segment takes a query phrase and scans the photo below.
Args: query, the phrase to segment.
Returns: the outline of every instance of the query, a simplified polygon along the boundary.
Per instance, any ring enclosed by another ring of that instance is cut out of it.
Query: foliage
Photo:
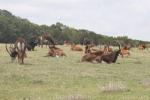
[[[134,45],[139,43],[139,41],[137,40],[132,40],[125,36],[123,37],[110,37],[99,34],[97,34],[94,32],[82,29],[77,30],[77,29],[69,27],[60,23],[59,22],[50,26],[44,25],[39,25],[32,23],[26,19],[23,19],[19,17],[14,16],[14,15],[9,12],[5,10],[0,10],[0,42],[3,43],[10,42],[14,42],[17,38],[18,37],[23,37],[27,40],[34,36],[38,36],[45,33],[51,34],[51,35],[55,40],[57,43],[62,44],[63,44],[63,41],[67,40],[72,42],[79,43],[83,44],[83,42],[86,38],[87,39],[98,45],[99,44],[105,44],[110,42],[113,45],[115,45],[115,42],[113,41],[117,40],[121,41],[123,43],[127,41],[128,42],[134,44]]]

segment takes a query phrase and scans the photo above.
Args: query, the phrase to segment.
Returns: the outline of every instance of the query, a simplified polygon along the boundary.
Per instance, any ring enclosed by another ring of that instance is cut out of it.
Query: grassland
[[[70,47],[58,46],[63,49],[67,53],[67,57],[59,58],[44,57],[48,51],[48,48],[41,48],[37,47],[35,52],[27,52],[27,57],[24,65],[19,65],[17,62],[13,63],[10,62],[10,58],[5,50],[5,47],[2,43],[0,46],[0,100],[150,100],[150,50],[140,51],[136,49],[132,49],[131,56],[127,58],[121,58],[120,56],[116,64],[107,64],[103,63],[101,64],[81,63],[80,60],[83,54],[83,53],[76,52],[70,51]],[[121,83],[125,88],[124,90],[107,92],[107,89],[104,93],[103,90],[110,83],[114,84]]]

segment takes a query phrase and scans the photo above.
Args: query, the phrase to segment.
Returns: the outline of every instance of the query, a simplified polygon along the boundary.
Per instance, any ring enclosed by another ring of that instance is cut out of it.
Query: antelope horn
[[[10,56],[11,54],[7,47],[7,43],[5,47],[6,48],[6,52],[7,51]]]
[[[119,50],[121,50],[121,45],[119,41],[118,40],[116,41],[119,46]]]

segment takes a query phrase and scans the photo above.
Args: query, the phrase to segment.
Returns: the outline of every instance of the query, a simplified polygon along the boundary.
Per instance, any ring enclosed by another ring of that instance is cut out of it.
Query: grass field
[[[0,100],[150,100],[150,50],[140,51],[136,49],[132,49],[131,56],[128,58],[121,58],[120,56],[116,64],[107,64],[103,63],[101,64],[81,63],[80,60],[83,54],[83,53],[76,52],[70,51],[70,47],[58,46],[63,49],[67,53],[67,57],[59,58],[44,57],[48,51],[48,48],[36,48],[36,51],[27,53],[27,57],[24,65],[19,65],[17,62],[13,63],[10,62],[10,58],[5,50],[5,45],[1,44],[0,47]]]

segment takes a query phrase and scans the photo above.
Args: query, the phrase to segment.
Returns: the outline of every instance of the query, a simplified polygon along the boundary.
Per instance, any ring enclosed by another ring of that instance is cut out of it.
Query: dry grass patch
[[[109,82],[109,83],[104,85],[101,89],[102,92],[123,92],[128,90],[126,86],[121,82]]]
[[[140,85],[141,84],[144,86],[150,86],[150,79],[142,79],[144,80],[140,81]]]
[[[63,100],[91,100],[90,97],[81,95],[82,94],[72,94],[74,95],[70,95]]]

